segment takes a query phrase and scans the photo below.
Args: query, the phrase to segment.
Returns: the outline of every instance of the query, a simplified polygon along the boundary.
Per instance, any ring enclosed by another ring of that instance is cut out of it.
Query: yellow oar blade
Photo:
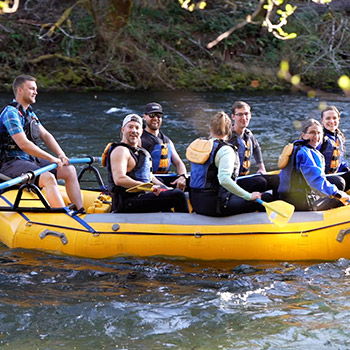
[[[295,208],[293,205],[284,201],[279,200],[277,201],[272,202],[266,203],[268,202],[263,202],[261,203],[266,209],[267,214],[270,220],[276,224],[280,226],[282,226],[288,223],[294,212]]]
[[[143,191],[152,192],[153,190],[153,184],[151,183],[142,183],[144,184],[137,185],[130,188],[125,191],[128,192],[145,192]]]

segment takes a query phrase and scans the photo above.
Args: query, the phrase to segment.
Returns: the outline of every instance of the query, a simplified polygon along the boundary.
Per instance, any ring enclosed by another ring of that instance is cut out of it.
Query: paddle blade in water
[[[280,226],[282,226],[288,223],[294,212],[295,208],[292,204],[279,200],[278,201],[270,202],[269,203],[265,202],[263,204],[266,209],[266,211],[270,220]]]

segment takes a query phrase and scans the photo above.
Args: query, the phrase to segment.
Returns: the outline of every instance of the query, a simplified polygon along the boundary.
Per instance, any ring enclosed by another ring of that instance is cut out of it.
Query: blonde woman
[[[248,192],[239,186],[235,180],[238,175],[240,164],[236,146],[231,145],[226,142],[231,137],[231,121],[227,114],[223,112],[219,112],[210,120],[210,138],[213,144],[208,160],[202,164],[191,162],[190,198],[193,209],[196,213],[211,216],[227,216],[247,212],[252,212],[264,209],[254,200],[263,198],[261,192]],[[271,196],[267,193],[262,200],[271,201]]]

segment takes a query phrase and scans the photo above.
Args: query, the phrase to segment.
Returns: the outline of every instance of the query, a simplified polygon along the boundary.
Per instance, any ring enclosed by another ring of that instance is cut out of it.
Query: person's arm
[[[296,158],[296,166],[301,172],[304,178],[310,187],[319,192],[327,196],[332,196],[337,195],[338,191],[337,187],[329,182],[326,178],[324,171],[318,161],[316,155],[314,156],[312,150],[305,147],[302,147],[298,152]]]
[[[34,157],[43,158],[41,159],[46,159],[53,163],[57,163],[59,169],[63,164],[60,158],[55,157],[49,153],[43,150],[36,145],[27,138],[24,132],[21,132],[16,134],[12,135],[13,140],[14,140],[20,149],[24,152]]]
[[[41,139],[50,150],[57,155],[57,156],[63,163],[64,164],[68,164],[69,160],[65,153],[59,145],[58,143],[52,134],[46,130],[42,124],[39,124],[40,136]]]
[[[133,179],[127,175],[129,163],[131,157],[129,149],[125,147],[116,147],[112,152],[110,156],[111,167],[113,180],[115,185],[120,186],[126,188],[130,188],[134,186],[140,185],[144,182],[138,181]]]
[[[171,160],[172,164],[176,167],[177,174],[180,175],[175,181],[170,184],[175,185],[176,185],[176,187],[182,190],[184,190],[186,186],[187,171],[185,165],[178,154],[172,141],[170,141],[171,153]]]
[[[43,150],[28,139],[24,131],[17,109],[11,108],[5,113],[3,121],[4,125],[12,138],[17,145],[22,151],[31,156],[46,159],[54,163],[57,163],[59,169],[62,165],[62,161],[47,152]]]
[[[236,154],[231,147],[227,146],[222,146],[215,156],[215,164],[218,169],[218,178],[220,185],[230,192],[246,200],[254,200],[261,197],[257,192],[252,193],[252,194],[246,191],[242,188],[232,179],[232,175],[234,168]]]
[[[266,171],[264,163],[260,163],[258,164],[259,170],[257,172],[262,174],[266,174]]]
[[[341,146],[340,153],[340,164],[338,170],[338,172],[346,172],[350,170],[350,168],[346,160],[345,159],[345,148],[343,143],[341,140],[341,143],[340,148]]]
[[[257,172],[262,174],[266,174],[266,171],[265,166],[263,160],[261,148],[258,142],[254,136],[252,135],[251,139],[253,147],[253,152],[254,158],[258,166],[258,170]]]

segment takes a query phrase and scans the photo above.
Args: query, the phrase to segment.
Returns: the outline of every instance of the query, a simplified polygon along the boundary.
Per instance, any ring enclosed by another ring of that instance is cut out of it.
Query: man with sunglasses
[[[163,115],[162,107],[159,103],[151,102],[146,105],[143,117],[145,123],[145,127],[141,139],[142,147],[149,151],[152,157],[153,171],[156,174],[165,174],[169,172],[172,163],[175,167],[178,175],[177,179],[170,184],[182,190],[185,190],[187,177],[187,171],[185,166],[177,152],[173,143],[169,138],[160,131]]]
[[[138,145],[143,132],[142,125],[142,118],[135,114],[129,114],[123,119],[121,131],[122,138],[120,142],[115,142],[107,146],[108,148],[106,162],[108,178],[108,188],[112,197],[112,211],[126,213],[163,212],[170,212],[173,207],[176,212],[183,212],[188,213],[188,206],[186,197],[184,192],[179,189],[170,189],[165,186],[152,174],[151,169],[152,163],[149,152]],[[142,185],[153,182],[152,192],[143,191]],[[136,187],[136,192],[128,190]]]
[[[251,165],[251,158],[253,155],[258,167],[258,173],[263,176],[244,177],[236,181],[241,187],[250,192],[258,191],[259,192],[264,192],[268,190],[273,190],[274,197],[278,198],[277,191],[279,183],[279,179],[278,175],[267,175],[262,155],[261,148],[257,140],[253,134],[248,128],[249,123],[251,119],[251,108],[249,104],[243,101],[237,101],[233,104],[231,117],[233,121],[232,132],[232,136],[229,142],[237,147],[240,160],[240,165],[239,176],[244,176],[249,174]]]

